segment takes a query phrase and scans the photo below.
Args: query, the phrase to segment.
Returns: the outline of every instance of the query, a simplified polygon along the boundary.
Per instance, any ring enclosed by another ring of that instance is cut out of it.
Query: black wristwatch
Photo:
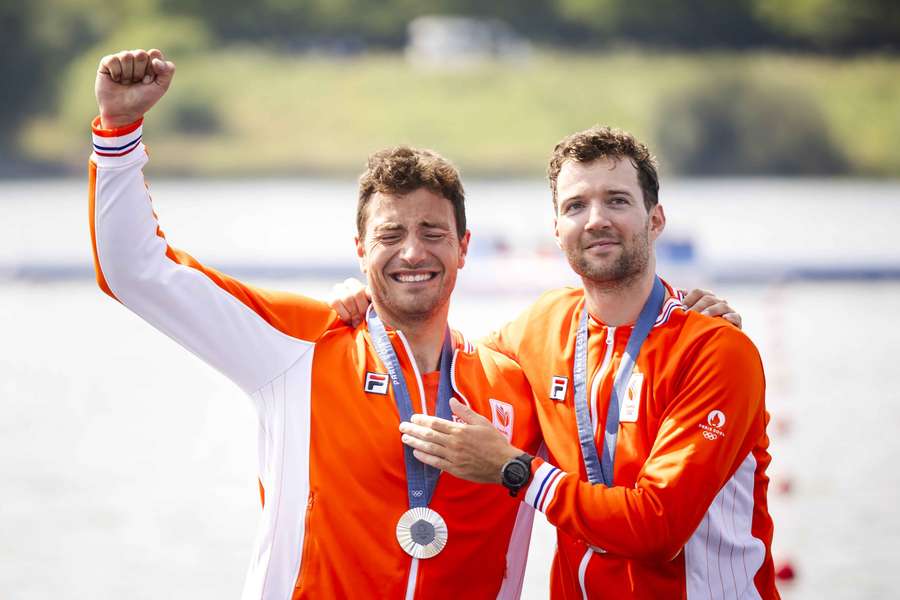
[[[526,453],[521,454],[521,455],[507,461],[503,466],[501,470],[501,484],[508,489],[511,496],[516,497],[518,492],[530,482],[532,476],[531,469],[531,464],[534,457]]]

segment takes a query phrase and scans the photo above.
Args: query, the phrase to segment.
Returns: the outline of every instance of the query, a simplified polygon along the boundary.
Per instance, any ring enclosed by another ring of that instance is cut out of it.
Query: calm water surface
[[[255,422],[249,403],[227,380],[110,300],[87,281],[0,280],[0,490],[0,599],[238,598],[258,515]],[[791,600],[829,598],[891,598],[900,584],[896,550],[900,541],[900,443],[893,431],[900,420],[900,372],[895,363],[900,341],[900,282],[718,284],[717,290],[743,313],[746,331],[759,347],[766,365],[773,456],[771,506],[776,522],[775,556],[793,561],[799,577],[783,594]],[[701,263],[772,261],[900,264],[900,249],[889,235],[900,220],[897,184],[837,182],[792,183],[761,181],[684,182],[673,185],[667,206],[671,234],[693,238]],[[153,187],[162,222],[172,242],[213,264],[311,259],[348,265],[353,225],[353,183],[271,181],[267,182],[164,182]],[[51,265],[88,263],[84,190],[81,182],[22,182],[1,185],[0,265],[42,261]],[[549,247],[549,208],[540,182],[475,183],[469,187],[471,229],[483,237],[482,256],[500,239],[516,253],[533,254]],[[465,270],[451,315],[452,324],[474,336],[484,333],[526,305],[536,291],[566,277],[551,270],[508,268],[509,287],[488,284],[501,273],[477,268],[477,253]],[[530,555],[525,598],[546,598],[547,572],[553,549],[552,529],[539,522]],[[319,296],[327,294],[331,281],[283,280],[253,282]],[[705,280],[702,265],[677,272],[679,279]]]

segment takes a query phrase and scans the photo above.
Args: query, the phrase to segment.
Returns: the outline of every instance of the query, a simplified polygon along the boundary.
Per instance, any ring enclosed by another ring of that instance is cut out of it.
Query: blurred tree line
[[[426,3],[409,0],[153,0],[7,0],[0,5],[0,76],[3,82],[0,110],[0,158],[15,156],[13,146],[18,128],[28,116],[52,107],[61,87],[67,85],[62,75],[70,62],[88,55],[95,62],[97,46],[112,37],[126,42],[147,37],[124,34],[154,30],[159,46],[171,49],[176,45],[189,48],[217,43],[253,43],[278,51],[322,50],[351,53],[367,48],[398,48],[404,45],[408,21],[424,14],[457,14],[501,19],[538,44],[578,49],[600,49],[622,45],[693,50],[766,48],[809,51],[840,55],[871,51],[895,53],[900,41],[900,3],[896,0],[611,0],[493,0],[436,0]]]
[[[895,0],[670,0],[529,0],[526,4],[519,0],[436,0],[426,3],[410,0],[230,0],[153,0],[157,14],[193,17],[205,23],[221,39],[302,44],[306,41],[342,37],[368,44],[396,47],[404,43],[407,22],[424,14],[458,14],[502,19],[533,40],[556,45],[597,47],[619,42],[692,49],[770,47],[817,50],[838,53],[877,49],[896,49],[900,38],[900,4]],[[92,4],[94,0],[64,0],[67,5]],[[49,4],[62,4],[62,0],[40,0]]]
[[[125,21],[153,19],[158,7],[150,0],[122,0],[112,6],[102,0],[12,0],[0,4],[0,79],[3,83],[0,93],[0,159],[8,160],[16,158],[16,152],[11,147],[19,127],[29,115],[53,107],[66,67],[83,52]]]

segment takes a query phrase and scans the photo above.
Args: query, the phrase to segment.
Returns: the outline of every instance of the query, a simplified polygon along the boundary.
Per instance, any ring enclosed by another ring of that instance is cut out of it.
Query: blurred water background
[[[490,331],[547,288],[574,282],[551,238],[550,196],[542,177],[552,146],[563,136],[599,122],[633,131],[659,156],[668,227],[658,246],[661,273],[677,286],[708,286],[737,307],[766,364],[773,457],[770,503],[776,522],[774,550],[779,567],[793,567],[796,578],[780,582],[788,600],[893,598],[900,583],[896,549],[900,543],[900,445],[894,432],[899,421],[900,271],[900,5],[896,0],[699,0],[663,3],[652,0],[536,0],[516,2],[369,0],[33,0],[0,3],[0,377],[0,600],[191,598],[238,598],[259,509],[255,477],[255,424],[250,406],[231,384],[100,293],[92,282],[84,168],[89,150],[88,125],[96,110],[91,87],[99,57],[122,49],[160,47],[179,65],[172,89],[146,120],[152,190],[168,239],[205,262],[254,283],[323,297],[335,281],[358,273],[353,257],[355,179],[370,152],[399,143],[435,148],[462,168],[474,241],[454,299],[451,322],[474,337]],[[543,599],[554,536],[545,523],[538,523],[529,563],[526,599]]]
[[[0,398],[0,479],[4,488],[0,521],[0,598],[19,600],[54,598],[237,598],[259,509],[255,477],[255,420],[249,404],[233,385],[102,294],[91,279],[85,184],[81,179],[0,183],[0,263],[4,277],[0,281]],[[662,201],[669,217],[660,272],[679,286],[706,285],[730,301],[744,316],[745,330],[762,352],[767,374],[773,461],[770,501],[776,523],[775,556],[794,565],[798,579],[781,587],[789,600],[892,597],[900,579],[895,563],[900,534],[900,450],[893,432],[900,419],[900,377],[894,352],[900,347],[899,282],[892,274],[900,262],[900,249],[892,233],[900,219],[899,183],[871,181],[755,179],[681,180],[663,186]],[[252,181],[151,179],[151,193],[170,241],[212,266],[224,266],[255,283],[324,297],[333,282],[356,273],[352,242],[356,187],[352,180],[273,179]],[[525,306],[543,288],[567,283],[567,269],[552,246],[549,195],[542,180],[475,181],[468,186],[468,209],[473,238],[471,259],[461,274],[451,316],[451,324],[473,336],[486,333]],[[530,556],[525,599],[545,598],[554,533],[539,516]]]

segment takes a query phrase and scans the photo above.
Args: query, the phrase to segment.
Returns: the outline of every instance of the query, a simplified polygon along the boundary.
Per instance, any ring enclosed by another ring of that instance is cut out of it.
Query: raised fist
[[[95,85],[95,94],[98,102],[101,126],[108,129],[124,126],[134,122],[143,117],[167,91],[175,72],[175,63],[166,60],[162,52],[156,48],[148,52],[143,50],[124,51],[103,57],[99,64]]]

